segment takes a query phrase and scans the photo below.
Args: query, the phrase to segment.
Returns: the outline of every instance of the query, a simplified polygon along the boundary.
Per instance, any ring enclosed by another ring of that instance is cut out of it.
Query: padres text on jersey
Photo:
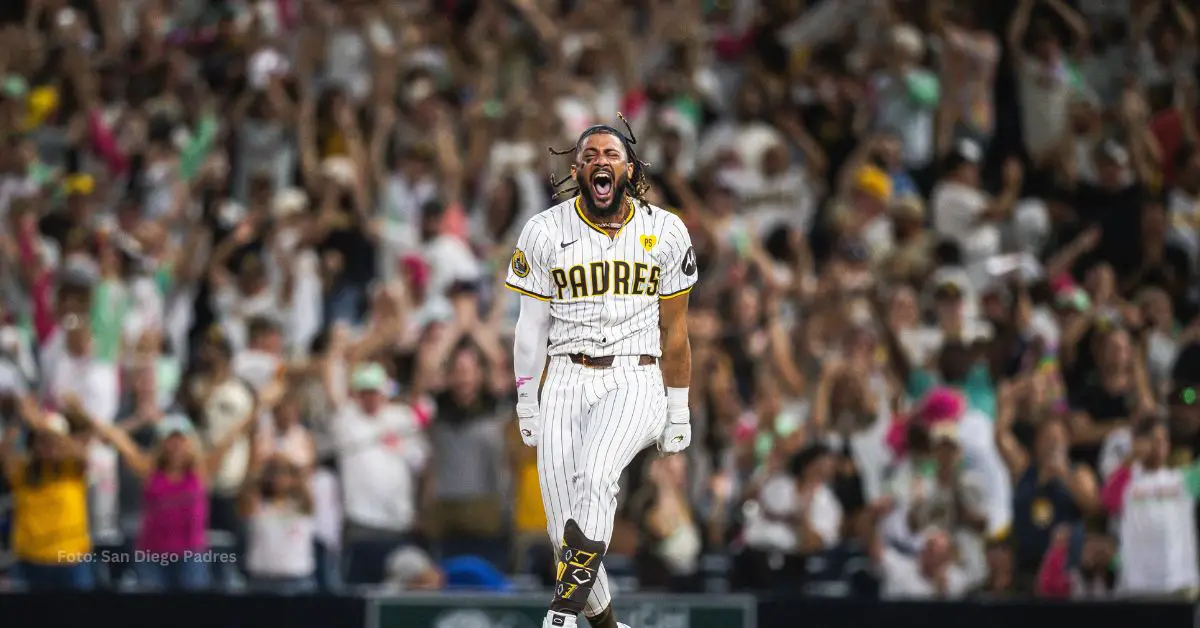
[[[516,292],[552,303],[548,355],[583,354],[593,356],[624,355],[652,355],[661,358],[658,301],[680,296],[690,291],[698,279],[695,254],[688,232],[679,217],[660,208],[630,201],[634,208],[614,238],[586,218],[577,196],[536,215],[524,227],[511,260],[506,285]]]

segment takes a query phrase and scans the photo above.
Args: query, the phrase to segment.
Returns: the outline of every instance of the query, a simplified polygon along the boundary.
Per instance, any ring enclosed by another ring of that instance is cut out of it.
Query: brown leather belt
[[[572,363],[591,368],[609,368],[613,366],[615,360],[615,356],[592,357],[581,354],[568,354],[568,357]],[[651,365],[656,363],[658,359],[653,356],[643,355],[638,356],[638,366],[644,366]]]

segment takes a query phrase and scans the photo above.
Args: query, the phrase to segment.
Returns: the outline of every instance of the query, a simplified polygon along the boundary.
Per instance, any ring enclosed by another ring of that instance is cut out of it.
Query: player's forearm
[[[665,330],[661,363],[664,381],[667,388],[689,388],[691,377],[691,355],[690,340],[686,324],[674,325]]]
[[[528,297],[522,297],[520,313],[515,329],[515,334],[513,355],[515,380],[518,404],[537,404],[537,390],[546,359],[550,312],[548,303]]]

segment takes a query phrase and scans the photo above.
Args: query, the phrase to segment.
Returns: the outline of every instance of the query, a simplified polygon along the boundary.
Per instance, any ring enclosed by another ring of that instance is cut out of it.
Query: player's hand
[[[539,441],[541,420],[540,411],[537,405],[529,404],[530,405],[518,404],[516,409],[518,418],[520,436],[524,444],[529,447],[536,447]]]
[[[666,413],[667,417],[667,424],[659,439],[658,446],[660,451],[666,454],[678,453],[684,450],[690,445],[691,439],[690,412],[686,389],[668,389]],[[672,394],[673,391],[680,394]]]
[[[686,399],[674,399],[668,398],[667,413],[667,424],[659,440],[659,448],[661,452],[668,454],[678,453],[684,450],[690,445],[691,439],[690,412]]]
[[[690,423],[676,423],[668,422],[659,440],[659,447],[660,451],[666,454],[673,454],[681,452],[689,446],[691,441],[691,428]]]

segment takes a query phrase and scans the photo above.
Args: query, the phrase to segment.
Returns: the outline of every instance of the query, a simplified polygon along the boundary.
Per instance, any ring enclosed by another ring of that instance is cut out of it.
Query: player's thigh
[[[588,374],[568,361],[552,358],[540,398],[540,407],[542,422],[537,455],[539,477],[544,509],[547,516],[548,531],[552,539],[561,538],[562,528],[569,516],[571,502],[570,489],[571,482],[577,471],[577,463],[582,455],[583,435],[578,428],[589,404],[585,395]]]
[[[655,442],[665,420],[666,402],[661,373],[656,366],[641,366],[613,372],[611,384],[590,411],[584,423],[583,448],[580,471],[594,481],[614,484],[624,469],[640,451]]]

